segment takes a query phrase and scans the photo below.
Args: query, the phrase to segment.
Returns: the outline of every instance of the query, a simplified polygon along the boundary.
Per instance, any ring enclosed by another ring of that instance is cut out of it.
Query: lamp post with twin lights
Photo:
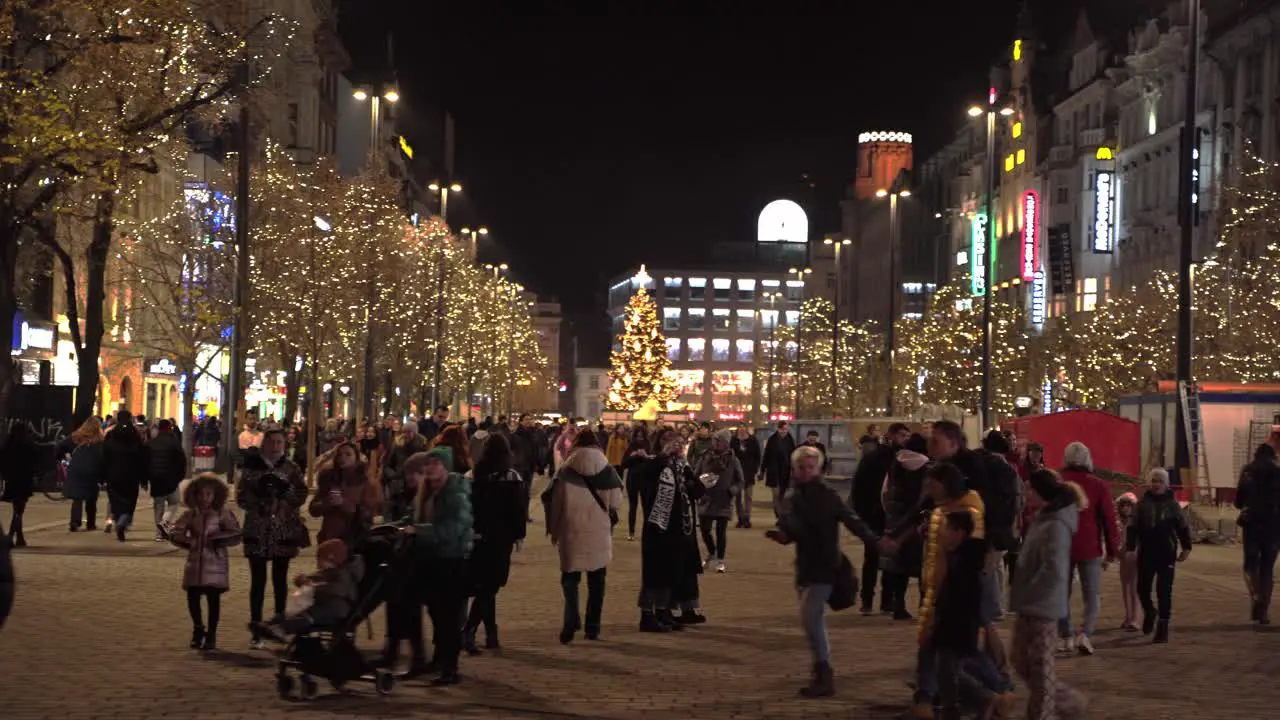
[[[832,339],[833,344],[832,371],[833,393],[838,395],[839,391],[837,366],[839,362],[839,307],[842,296],[841,291],[842,268],[841,261],[841,247],[851,245],[851,240],[847,238],[837,238],[825,237],[823,243],[833,247],[836,282],[833,306],[833,316]]]
[[[976,105],[968,109],[969,116],[975,118],[986,115],[986,163],[985,172],[986,186],[985,213],[980,223],[976,217],[974,222],[982,225],[983,245],[981,257],[973,257],[972,266],[975,272],[981,269],[982,319],[982,345],[979,414],[980,422],[984,432],[989,421],[991,398],[991,321],[992,299],[991,289],[992,265],[990,249],[993,245],[995,177],[998,172],[995,149],[996,116],[1008,117],[1014,114],[1013,108],[997,106],[997,93],[995,87],[990,87],[985,109]],[[976,255],[979,247],[970,248]]]
[[[796,275],[796,287],[800,288],[800,308],[798,312],[795,333],[797,349],[795,367],[799,368],[802,357],[801,329],[803,320],[804,282],[805,276],[812,273],[812,267],[798,268],[788,268],[788,275]],[[802,373],[797,370],[794,374],[795,392],[795,416],[799,419],[801,412],[801,397]]]
[[[888,378],[887,393],[886,416],[893,417],[895,412],[894,364],[896,347],[896,332],[897,302],[899,291],[897,250],[899,245],[898,201],[900,197],[908,197],[912,194],[905,186],[906,172],[902,171],[895,180],[891,188],[878,190],[876,196],[880,198],[889,197],[889,275],[888,316],[886,328],[886,353]]]
[[[378,94],[366,88],[358,88],[353,92],[353,96],[357,101],[370,103],[370,136],[371,148],[376,150],[379,146],[381,139],[380,135],[382,110],[381,105],[382,101],[392,104],[398,103],[400,97],[398,91],[393,88],[389,88]]]
[[[448,225],[447,216],[449,193],[461,193],[463,188],[459,183],[451,183],[447,184],[437,181],[432,183],[427,187],[430,191],[439,195],[440,199],[440,216],[442,221],[446,226]]]

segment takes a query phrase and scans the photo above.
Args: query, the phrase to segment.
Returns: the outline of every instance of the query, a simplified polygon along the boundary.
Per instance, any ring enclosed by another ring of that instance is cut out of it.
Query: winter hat
[[[441,445],[433,448],[426,453],[428,458],[433,456],[438,458],[444,464],[446,468],[452,469],[453,465],[453,453],[452,448]]]
[[[327,562],[333,566],[341,566],[345,564],[349,557],[349,551],[346,544],[343,540],[334,538],[326,541],[320,544],[317,548],[317,562]]]
[[[1046,468],[1041,468],[1032,473],[1027,481],[1031,488],[1039,497],[1047,502],[1051,502],[1063,490],[1063,483],[1057,472]]]
[[[731,442],[733,435],[731,431],[726,429],[718,430],[714,435],[714,439],[721,442],[728,444]]]
[[[1136,495],[1131,492],[1125,492],[1115,499],[1117,505],[1125,503],[1136,505],[1138,500]]]

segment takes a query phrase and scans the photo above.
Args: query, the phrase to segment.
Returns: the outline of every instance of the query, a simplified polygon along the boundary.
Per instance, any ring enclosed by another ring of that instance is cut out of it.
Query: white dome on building
[[[780,199],[771,202],[763,209],[758,218],[758,242],[779,242],[806,243],[808,239],[808,223],[806,214],[800,205],[790,200]]]

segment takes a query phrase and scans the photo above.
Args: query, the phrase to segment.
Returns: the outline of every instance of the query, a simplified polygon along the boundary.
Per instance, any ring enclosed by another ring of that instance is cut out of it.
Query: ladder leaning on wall
[[[1207,456],[1207,445],[1205,441],[1198,384],[1178,382],[1179,401],[1182,407],[1186,436],[1190,442],[1191,460],[1194,470],[1195,492],[1191,499],[1205,503],[1213,503],[1213,493],[1209,475]]]

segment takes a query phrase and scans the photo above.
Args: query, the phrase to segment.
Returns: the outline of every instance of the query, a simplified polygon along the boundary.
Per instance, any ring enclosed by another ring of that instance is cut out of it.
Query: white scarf
[[[683,483],[683,469],[685,465],[683,458],[677,457],[662,468],[658,482],[658,490],[647,521],[665,531],[668,527],[678,491],[683,499],[682,525],[685,534],[692,533],[692,512]]]

